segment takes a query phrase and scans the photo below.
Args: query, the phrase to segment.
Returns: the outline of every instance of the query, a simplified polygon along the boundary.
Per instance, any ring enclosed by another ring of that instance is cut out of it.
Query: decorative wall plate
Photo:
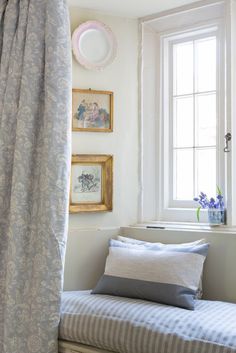
[[[100,70],[104,68],[111,63],[114,59],[116,55],[117,49],[117,44],[116,39],[113,33],[109,27],[102,23],[98,21],[87,21],[79,26],[73,33],[72,38],[72,44],[73,52],[77,61],[83,66],[88,69],[93,70]]]

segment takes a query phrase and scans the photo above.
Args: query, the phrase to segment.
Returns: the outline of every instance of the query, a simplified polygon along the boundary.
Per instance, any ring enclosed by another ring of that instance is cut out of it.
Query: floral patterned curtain
[[[71,98],[71,60],[69,18],[66,0],[0,0],[0,353],[55,353],[57,349],[57,335],[59,319],[60,295],[62,284],[63,262],[67,227],[69,174],[70,160],[70,120]]]

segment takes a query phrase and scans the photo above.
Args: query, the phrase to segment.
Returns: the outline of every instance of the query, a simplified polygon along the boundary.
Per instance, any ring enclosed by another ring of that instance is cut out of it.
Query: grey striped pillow
[[[209,244],[199,244],[188,247],[160,247],[158,243],[153,243],[153,245],[148,247],[139,245],[127,247],[127,244],[114,240],[110,240],[109,254],[106,261],[105,272],[92,292],[92,294],[107,294],[148,300],[193,310],[196,295],[205,259],[209,248]]]

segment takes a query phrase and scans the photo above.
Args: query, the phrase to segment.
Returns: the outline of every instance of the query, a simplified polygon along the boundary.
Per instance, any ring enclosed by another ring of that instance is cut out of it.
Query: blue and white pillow
[[[126,244],[130,248],[130,244],[135,245],[142,245],[147,247],[148,248],[153,248],[154,243],[157,250],[163,249],[167,249],[180,248],[186,247],[188,248],[197,245],[206,243],[206,239],[200,239],[192,242],[173,244],[165,244],[158,242],[152,243],[154,242],[149,242],[141,240],[139,240],[125,236],[117,236],[117,240],[121,241]],[[202,282],[203,272],[200,279],[196,296],[197,300],[202,298],[203,291],[203,287]]]
[[[126,244],[116,240],[110,240],[109,254],[106,261],[105,272],[92,292],[92,294],[105,294],[136,298],[167,304],[193,310],[197,291],[203,268],[203,265],[209,248],[209,244],[193,244],[190,246],[180,246],[164,247],[157,243],[150,243],[147,245]]]
[[[164,248],[183,247],[189,247],[201,244],[205,244],[206,242],[206,240],[205,239],[201,239],[191,242],[175,244],[166,244],[158,242],[149,242],[132,238],[131,238],[124,236],[117,236],[117,240],[123,242],[127,244],[140,245],[151,246],[155,244],[160,246],[160,248]]]

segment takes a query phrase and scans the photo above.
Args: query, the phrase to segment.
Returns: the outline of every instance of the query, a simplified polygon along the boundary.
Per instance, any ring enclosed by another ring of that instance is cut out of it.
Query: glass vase
[[[208,209],[208,220],[209,224],[215,226],[213,225],[218,225],[225,224],[225,210],[219,209]]]

